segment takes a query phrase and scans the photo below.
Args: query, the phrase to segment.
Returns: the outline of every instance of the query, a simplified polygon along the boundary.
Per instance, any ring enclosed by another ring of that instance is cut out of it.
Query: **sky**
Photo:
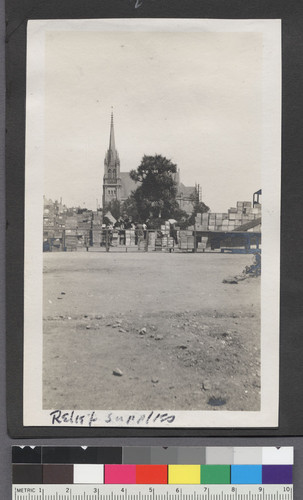
[[[109,144],[110,114],[113,106],[116,147],[120,157],[121,171],[129,171],[139,165],[143,155],[160,154],[172,160],[180,170],[181,180],[185,185],[199,184],[202,190],[202,199],[213,212],[224,212],[238,201],[251,201],[253,193],[261,188],[262,118],[262,34],[255,32],[216,32],[112,32],[71,30],[47,32],[45,40],[45,64],[44,87],[45,91],[44,124],[44,193],[47,198],[62,199],[67,206],[81,206],[92,209],[102,202],[102,186],[105,154]]]

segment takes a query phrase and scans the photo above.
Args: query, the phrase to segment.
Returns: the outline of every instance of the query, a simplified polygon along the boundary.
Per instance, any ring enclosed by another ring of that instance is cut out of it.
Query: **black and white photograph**
[[[24,374],[24,425],[103,427],[271,427],[278,426],[279,348],[279,280],[281,117],[281,28],[279,20],[110,19],[29,21],[27,35],[25,201]]]

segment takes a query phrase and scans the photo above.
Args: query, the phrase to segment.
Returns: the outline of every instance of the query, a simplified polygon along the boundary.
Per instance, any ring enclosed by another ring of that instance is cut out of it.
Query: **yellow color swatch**
[[[176,465],[168,465],[168,484],[200,484],[200,474],[201,476],[200,469],[200,465],[184,465],[178,464]]]

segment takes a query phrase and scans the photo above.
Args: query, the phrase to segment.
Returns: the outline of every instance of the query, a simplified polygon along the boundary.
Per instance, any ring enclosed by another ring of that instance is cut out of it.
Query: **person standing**
[[[139,223],[136,226],[136,232],[137,238],[138,250],[140,250],[141,244],[144,240],[144,231],[143,224]]]

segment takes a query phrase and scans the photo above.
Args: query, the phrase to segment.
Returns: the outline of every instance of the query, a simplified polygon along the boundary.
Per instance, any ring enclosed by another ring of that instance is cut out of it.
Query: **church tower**
[[[103,209],[105,209],[106,205],[110,202],[115,200],[120,201],[121,199],[121,189],[120,166],[120,162],[118,153],[115,146],[114,128],[113,111],[111,114],[110,132],[110,136],[109,147],[106,154],[104,162],[103,192]]]

